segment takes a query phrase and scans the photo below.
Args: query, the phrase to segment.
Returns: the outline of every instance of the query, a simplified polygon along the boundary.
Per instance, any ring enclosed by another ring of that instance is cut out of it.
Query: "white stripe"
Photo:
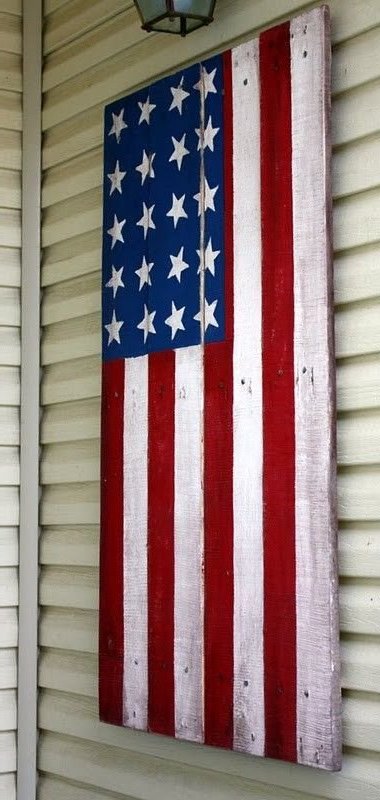
[[[127,359],[125,364],[124,415],[124,668],[123,722],[126,726],[142,730],[147,730],[148,665],[147,656],[147,476],[148,416],[148,356]]]
[[[263,552],[262,529],[262,370],[261,347],[261,248],[260,187],[260,100],[258,40],[236,47],[232,52],[233,111],[234,272],[233,428],[234,436],[233,467],[234,543],[234,749],[261,755],[264,751],[263,627]]]
[[[203,741],[203,542],[202,454],[203,421],[203,347],[198,346],[175,350],[175,531],[175,632],[174,655],[175,693],[175,732],[177,737],[199,742]]]
[[[330,269],[329,233],[326,228],[326,185],[329,177],[326,165],[326,139],[323,79],[326,73],[325,60],[329,51],[325,42],[324,9],[317,9],[291,22],[292,127],[293,153],[294,287],[295,324],[294,339],[295,391],[296,477],[296,510],[297,684],[297,727],[298,759],[300,763],[331,767],[338,762],[332,739],[336,738],[339,703],[337,677],[336,584],[331,596],[330,582],[333,566],[333,547],[335,543],[334,498],[335,472],[332,441],[333,394],[331,377],[333,352],[330,319],[329,275]]]

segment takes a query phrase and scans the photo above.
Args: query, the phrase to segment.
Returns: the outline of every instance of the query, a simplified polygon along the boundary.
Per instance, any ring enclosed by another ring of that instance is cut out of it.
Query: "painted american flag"
[[[103,322],[102,457],[99,699],[101,720],[192,741],[332,769],[339,769],[341,744],[337,612],[333,350],[329,216],[329,26],[327,9],[322,7],[263,33],[259,38],[176,73],[109,105],[105,110],[103,264]]]

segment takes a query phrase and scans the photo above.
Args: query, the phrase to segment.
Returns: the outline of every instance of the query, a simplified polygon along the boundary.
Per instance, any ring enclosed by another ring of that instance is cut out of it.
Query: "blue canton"
[[[134,357],[153,352],[198,344],[202,341],[200,315],[204,314],[204,343],[219,341],[224,338],[224,232],[223,161],[223,74],[221,57],[215,57],[155,83],[105,107],[103,261],[103,359]],[[201,233],[200,201],[201,151],[200,147],[201,109],[199,83],[201,70],[204,70],[205,101],[203,149],[205,218],[204,233],[204,309],[200,309],[201,299],[200,249]]]

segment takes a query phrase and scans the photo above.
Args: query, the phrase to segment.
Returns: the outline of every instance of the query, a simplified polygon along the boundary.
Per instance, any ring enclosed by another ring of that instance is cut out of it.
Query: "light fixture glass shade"
[[[212,21],[215,0],[135,0],[142,22],[143,29],[150,31],[154,30],[180,34],[183,36],[187,33]]]

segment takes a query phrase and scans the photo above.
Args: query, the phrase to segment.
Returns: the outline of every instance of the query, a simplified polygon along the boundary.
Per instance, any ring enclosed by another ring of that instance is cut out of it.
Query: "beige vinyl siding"
[[[333,165],[337,359],[341,612],[344,707],[344,763],[342,773],[335,775],[186,744],[100,724],[97,715],[98,540],[99,536],[100,308],[102,138],[103,104],[201,55],[221,49],[313,4],[292,0],[219,0],[213,25],[183,40],[142,33],[133,4],[125,0],[46,0],[44,89],[42,318],[43,322],[41,563],[39,800],[201,800],[244,800],[250,798],[289,800],[377,800],[380,796],[380,328],[380,0],[332,0],[333,40]]]
[[[22,69],[21,52],[22,48],[21,7],[19,0],[0,0],[0,800],[15,800],[16,743],[17,659],[18,552],[19,480],[20,319],[21,164],[22,88]]]

